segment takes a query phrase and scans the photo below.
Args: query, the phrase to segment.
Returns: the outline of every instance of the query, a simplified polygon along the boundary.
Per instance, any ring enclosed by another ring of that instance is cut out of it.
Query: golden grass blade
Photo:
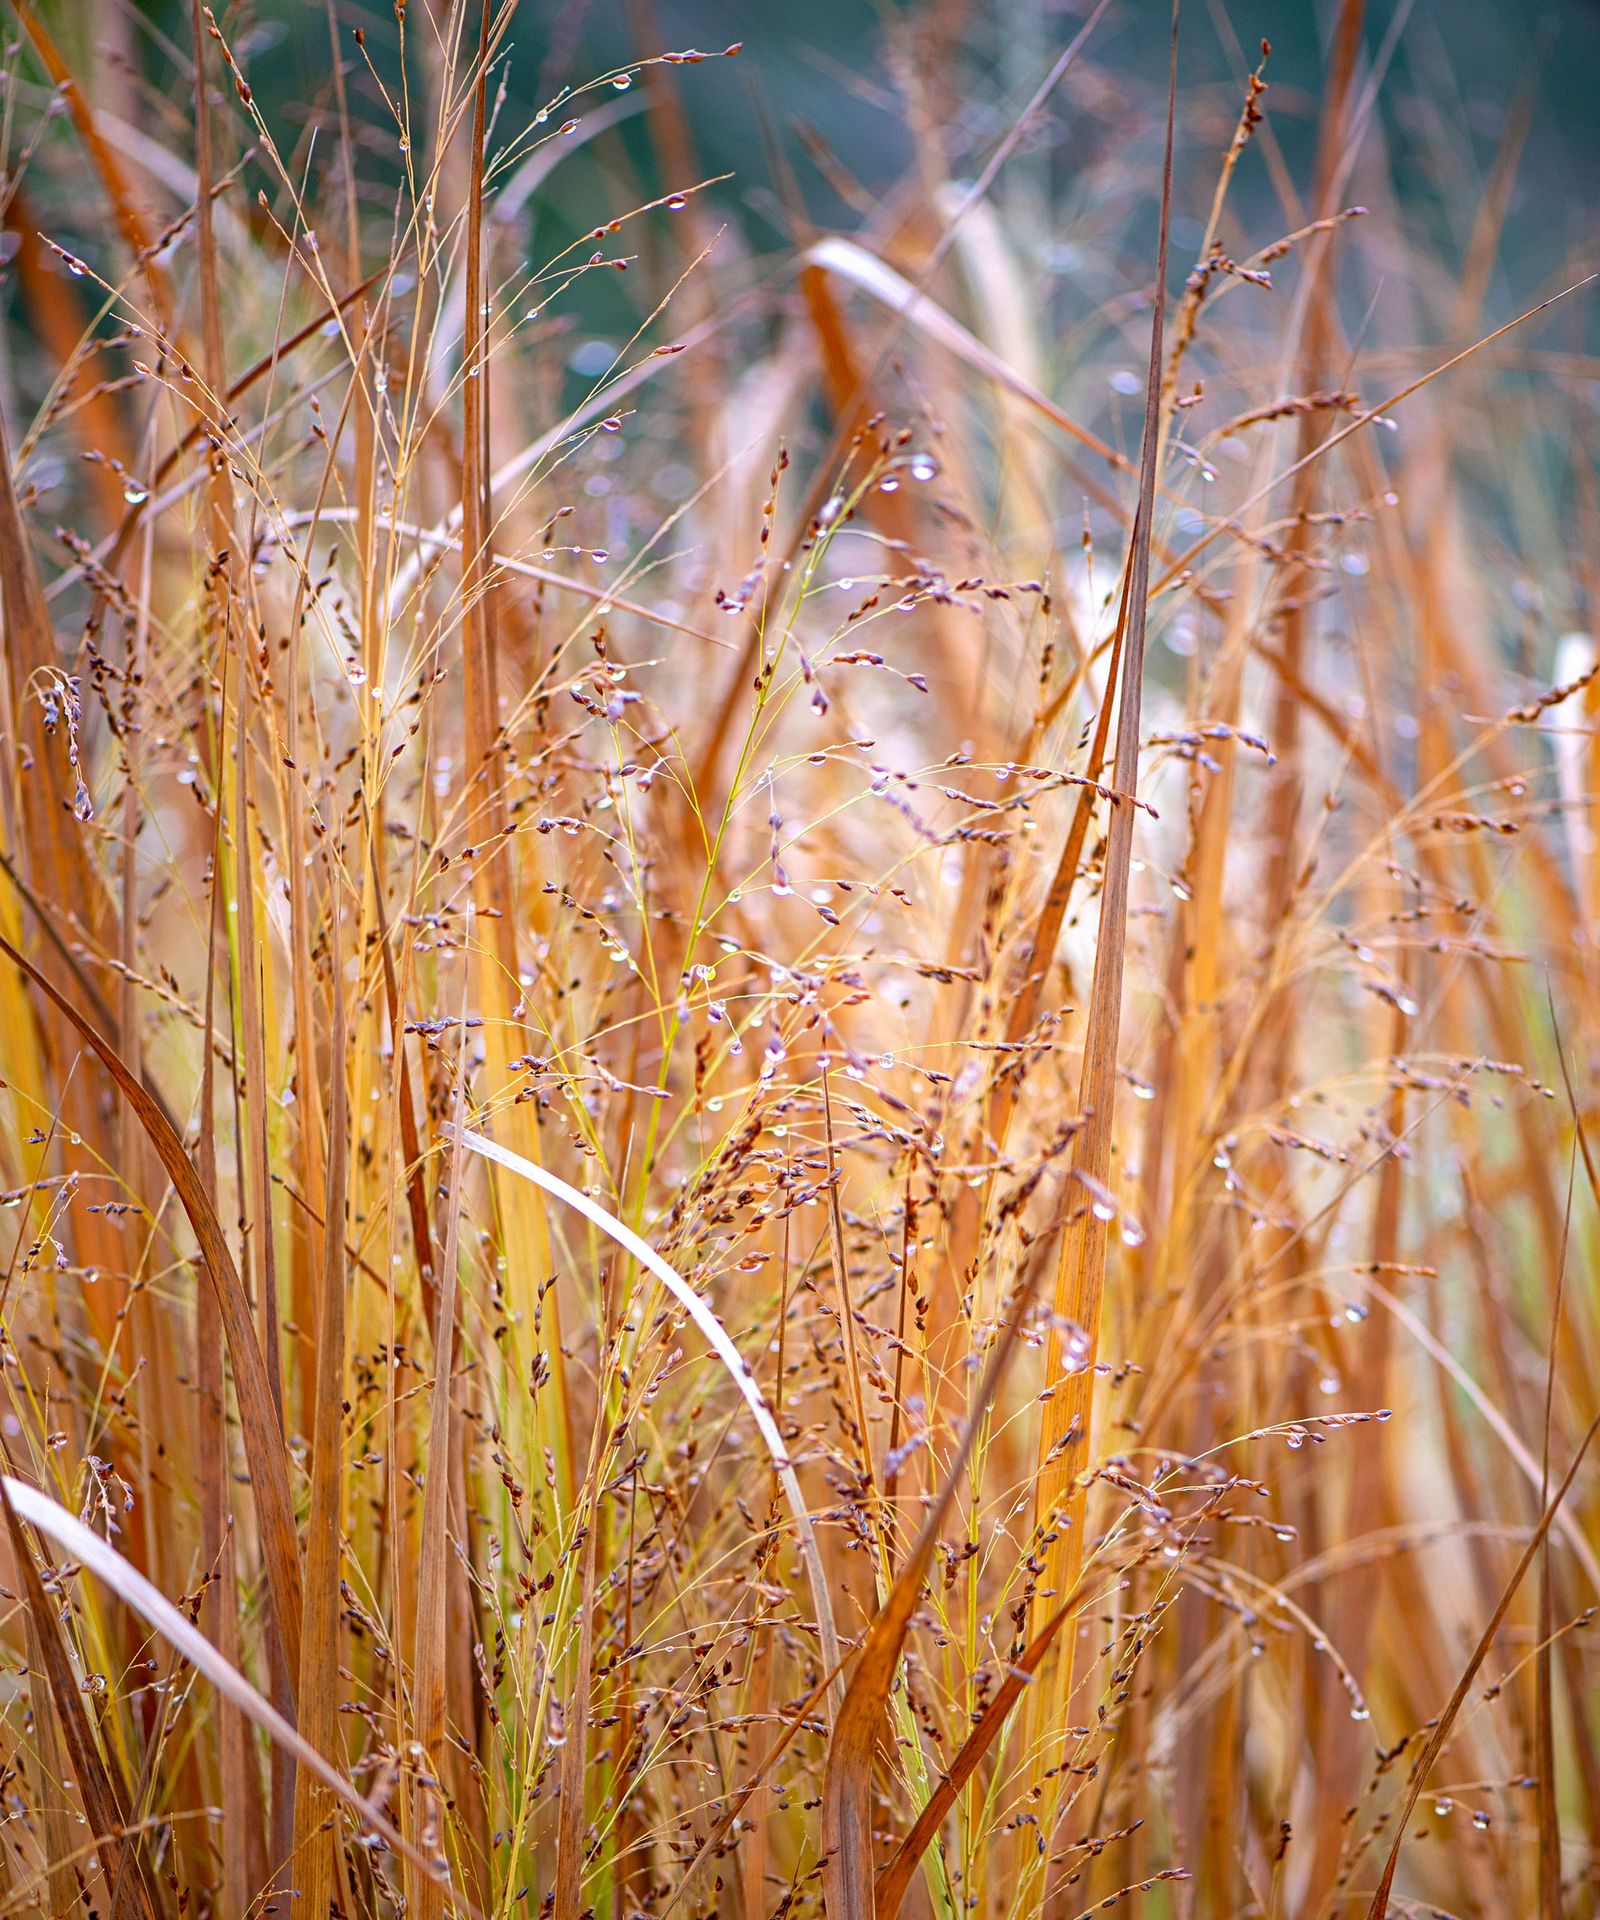
[[[1073,1142],[1072,1170],[1079,1179],[1104,1189],[1109,1176],[1118,1061],[1130,874],[1138,781],[1152,527],[1162,438],[1160,404],[1176,107],[1178,3],[1173,0],[1165,156],[1135,533],[1128,565],[1126,631],[1122,652],[1111,806],[1079,1103],[1086,1120]],[[1036,1511],[1040,1521],[1057,1514],[1037,1606],[1076,1587],[1083,1563],[1086,1500],[1079,1477],[1089,1454],[1108,1231],[1103,1211],[1082,1199],[1062,1238],[1046,1367],[1053,1393],[1041,1424],[1036,1471]],[[1072,1683],[1071,1639],[1047,1661],[1035,1691],[1036,1725],[1054,1730],[1066,1726]],[[1070,1375],[1063,1366],[1067,1327],[1080,1328],[1084,1349]]]
[[[855,1304],[851,1298],[849,1268],[844,1238],[838,1162],[834,1136],[832,1104],[828,1067],[824,1065],[821,1076],[825,1141],[828,1160],[827,1206],[829,1247],[836,1287],[846,1382],[864,1484],[870,1488],[874,1478],[871,1446],[863,1388],[862,1367],[858,1351]]]
[[[580,1920],[584,1847],[584,1789],[590,1729],[594,1642],[594,1606],[599,1526],[591,1511],[583,1544],[575,1676],[570,1703],[570,1724],[561,1757],[561,1804],[557,1822],[553,1920]]]
[[[38,884],[62,887],[73,917],[83,926],[93,926],[102,888],[83,856],[82,838],[69,829],[76,798],[65,783],[60,754],[46,738],[32,689],[60,669],[56,641],[33,552],[17,496],[6,426],[0,417],[0,593],[5,619],[5,660],[13,721],[22,749],[38,769],[50,796],[46,805],[29,809],[23,821],[30,870]]]
[[[491,548],[495,522],[489,434],[492,358],[485,316],[485,150],[490,58],[510,23],[510,8],[495,15],[491,0],[481,0],[473,87],[464,241],[466,252],[460,509],[463,738],[468,771],[467,790],[485,852],[473,864],[473,894],[479,929],[477,996],[486,1034],[490,1101],[502,1099],[517,1077],[510,1061],[519,1053],[521,982],[518,921],[519,874],[506,842],[509,818],[502,739],[499,611]],[[513,1186],[505,1192],[502,1204],[512,1269],[529,1292],[518,1319],[532,1319],[533,1290],[549,1270],[549,1231],[542,1194]],[[557,1293],[553,1288],[541,1300],[552,1334],[547,1351],[552,1404],[537,1442],[554,1450],[559,1500],[570,1510],[575,1480],[570,1399]],[[529,1157],[541,1151],[532,1108],[512,1103],[504,1125]],[[520,1407],[512,1418],[518,1429],[535,1425]]]
[[[220,628],[211,635],[213,654],[220,655],[224,710],[219,742],[226,741],[226,688],[232,677],[235,704],[232,883],[238,902],[238,1019],[244,1059],[244,1091],[253,1133],[250,1175],[254,1233],[243,1245],[245,1273],[254,1267],[263,1361],[281,1428],[282,1404],[266,1109],[266,1081],[254,914],[255,892],[249,788],[250,671],[243,642],[229,650],[235,630],[227,587],[233,534],[233,490],[225,463],[212,463],[203,553],[208,581],[216,581]],[[195,1308],[201,1379],[201,1478],[206,1557],[219,1576],[208,1597],[206,1623],[225,1658],[237,1651],[237,1546],[233,1536],[220,1327],[214,1296],[202,1287]],[[208,46],[200,0],[191,0],[191,42],[197,79],[195,117],[196,243],[204,382],[213,396],[226,392],[227,379],[214,217],[214,177]],[[222,1814],[227,1829],[242,1836],[255,1830],[259,1787],[247,1753],[245,1728],[232,1704],[220,1702],[219,1766]],[[218,768],[213,780],[215,814],[205,1020],[209,1035],[224,923],[223,896],[229,870],[225,837],[225,783]],[[242,1920],[251,1902],[250,1849],[242,1840],[225,1854],[225,1920]],[[217,1204],[212,1080],[214,1049],[206,1047],[202,1088],[201,1173],[210,1201]]]
[[[131,1072],[112,1043],[89,1023],[12,944],[0,935],[0,949],[72,1024],[110,1073],[157,1154],[198,1240],[206,1275],[215,1293],[233,1367],[234,1383],[276,1624],[292,1671],[298,1671],[301,1609],[300,1567],[282,1438],[243,1287],[216,1214],[180,1139],[158,1103]]]
[[[455,1115],[449,1173],[449,1197],[442,1268],[436,1277],[437,1304],[434,1322],[434,1372],[419,1559],[412,1683],[414,1738],[425,1756],[431,1780],[419,1790],[417,1832],[443,1872],[449,1870],[445,1852],[443,1772],[446,1763],[447,1707],[448,1538],[454,1348],[464,1148],[461,1121],[465,1097],[464,1062],[458,1058]],[[443,1891],[431,1874],[417,1884],[413,1896],[419,1920],[436,1920],[443,1912]]]
[[[404,1044],[404,1022],[383,894],[383,876],[379,863],[376,834],[369,832],[368,839],[372,867],[374,908],[390,1030],[397,1038],[398,1066],[398,1104],[402,1151],[405,1157],[408,1207],[414,1247],[429,1322],[437,1320],[437,1298],[440,1278],[434,1252],[428,1212],[421,1142],[416,1120],[408,1054]]]
[[[327,1179],[316,1336],[311,1479],[305,1573],[306,1596],[297,1692],[300,1726],[307,1743],[333,1763],[339,1744],[341,1593],[344,1521],[343,1413],[346,1369],[346,1238],[348,1124],[346,1023],[337,911],[330,918],[330,992],[332,1007]],[[326,1913],[342,1870],[340,1837],[323,1774],[301,1767],[295,1782],[294,1837],[296,1876],[308,1913]],[[337,875],[329,875],[337,899]]]

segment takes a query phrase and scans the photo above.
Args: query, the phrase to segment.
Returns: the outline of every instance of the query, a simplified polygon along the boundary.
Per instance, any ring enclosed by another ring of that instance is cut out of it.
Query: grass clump
[[[868,188],[814,127],[773,124],[755,189],[699,158],[738,51],[669,50],[645,5],[627,10],[633,50],[590,80],[557,34],[527,114],[511,5],[329,12],[322,85],[286,104],[270,33],[240,12],[129,17],[121,57],[27,0],[3,62],[7,333],[0,455],[0,1043],[6,1545],[0,1902],[48,1915],[1038,1916],[1593,1913],[1600,1810],[1589,1626],[1600,1600],[1592,1467],[1596,829],[1592,291],[1559,235],[1505,309],[1497,265],[1535,95],[1512,112],[1456,253],[1380,139],[1395,47],[1342,0],[1316,100],[1273,98],[1219,17],[1227,88],[1187,82],[1199,21],[1088,13],[1009,91],[984,58],[997,21],[909,11],[888,30],[882,86],[905,131],[905,177]]]

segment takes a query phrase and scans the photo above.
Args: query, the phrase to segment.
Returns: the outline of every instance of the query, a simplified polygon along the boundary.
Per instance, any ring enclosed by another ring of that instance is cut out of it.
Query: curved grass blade
[[[74,1026],[110,1073],[155,1150],[197,1237],[205,1271],[214,1289],[233,1368],[235,1389],[276,1626],[291,1674],[298,1674],[301,1609],[300,1567],[285,1454],[277,1416],[244,1290],[216,1213],[173,1125],[116,1048],[2,935],[0,949]]]
[[[723,1364],[746,1403],[772,1459],[793,1514],[801,1552],[812,1591],[824,1664],[831,1672],[839,1669],[840,1657],[827,1584],[808,1508],[776,1423],[749,1368],[720,1322],[698,1294],[648,1243],[587,1196],[535,1164],[477,1132],[461,1129],[458,1136],[470,1150],[529,1180],[580,1213],[645,1266],[682,1305]]]
[[[66,1647],[55,1607],[48,1596],[17,1515],[21,1512],[41,1526],[24,1495],[33,1491],[8,1475],[0,1481],[0,1504],[4,1505],[15,1563],[20,1573],[33,1632],[42,1660],[55,1714],[112,1896],[113,1920],[124,1920],[124,1916],[153,1916],[155,1912],[145,1864],[136,1842],[128,1838],[130,1822],[127,1789],[100,1751],[83,1704],[78,1679]]]
[[[336,1798],[348,1806],[366,1828],[422,1872],[435,1877],[438,1872],[368,1799],[299,1735],[295,1728],[237,1671],[159,1590],[102,1538],[47,1495],[10,1475],[0,1478],[0,1495],[12,1515],[20,1516],[104,1582],[128,1608],[140,1615],[186,1662],[205,1676],[215,1689],[288,1752]],[[474,1908],[460,1903],[469,1920],[482,1920]]]

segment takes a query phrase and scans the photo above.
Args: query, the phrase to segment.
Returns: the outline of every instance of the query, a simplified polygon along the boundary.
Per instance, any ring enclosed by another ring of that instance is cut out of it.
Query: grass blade
[[[590,1198],[535,1164],[479,1133],[464,1129],[460,1136],[467,1148],[528,1180],[585,1217],[638,1261],[678,1300],[723,1365],[746,1404],[771,1457],[788,1500],[812,1592],[825,1664],[833,1671],[841,1665],[828,1588],[808,1508],[779,1430],[747,1365],[718,1319],[693,1289],[648,1243]]]
[[[127,1607],[147,1621],[181,1658],[205,1676],[234,1706],[288,1752],[302,1769],[315,1776],[331,1797],[343,1802],[366,1830],[372,1831],[425,1874],[434,1870],[388,1820],[345,1776],[327,1762],[144,1576],[93,1531],[42,1492],[8,1474],[0,1484],[8,1512],[25,1520],[98,1577]]]
[[[1079,1102],[1086,1121],[1074,1139],[1072,1166],[1078,1177],[1103,1189],[1109,1177],[1118,1062],[1130,873],[1138,780],[1152,526],[1163,436],[1160,406],[1176,109],[1178,6],[1173,0],[1167,118],[1157,262],[1146,387],[1138,507],[1128,565],[1126,632],[1122,654],[1110,817]],[[1092,1407],[1109,1227],[1100,1210],[1083,1201],[1062,1237],[1046,1378],[1058,1390],[1048,1402],[1039,1438],[1036,1509],[1041,1520],[1060,1511],[1037,1604],[1075,1589],[1083,1563],[1085,1500],[1079,1476],[1090,1454]],[[1072,1685],[1071,1638],[1047,1663],[1033,1700],[1042,1728],[1064,1728]],[[1086,1347],[1069,1375],[1064,1366],[1064,1328],[1079,1328]]]
[[[56,1721],[67,1750],[88,1821],[112,1895],[114,1920],[137,1916],[152,1920],[155,1910],[147,1869],[137,1839],[130,1834],[128,1789],[117,1774],[114,1757],[103,1758],[85,1710],[79,1684],[54,1607],[45,1590],[17,1514],[33,1518],[28,1500],[17,1498],[23,1484],[8,1475],[0,1479],[0,1504],[4,1505],[14,1560],[21,1576],[31,1624],[42,1657]]]
[[[207,1279],[214,1290],[233,1368],[234,1383],[276,1624],[292,1671],[299,1667],[301,1604],[300,1566],[282,1437],[242,1284],[216,1214],[181,1140],[159,1104],[131,1072],[114,1046],[2,935],[0,949],[72,1025],[110,1073],[152,1145],[196,1235]]]

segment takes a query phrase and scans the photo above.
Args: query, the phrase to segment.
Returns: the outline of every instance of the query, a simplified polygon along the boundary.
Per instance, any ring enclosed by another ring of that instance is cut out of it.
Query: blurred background
[[[742,44],[739,64],[677,68],[674,75],[697,168],[722,178],[704,202],[708,222],[729,224],[716,256],[720,277],[782,250],[801,220],[829,229],[905,213],[917,190],[916,130],[933,135],[956,180],[975,173],[1090,9],[1076,0],[937,0],[932,6],[817,0],[798,6],[657,0],[527,1],[516,10],[508,55],[497,69],[505,125],[519,127],[541,104],[653,52]],[[1497,320],[1544,293],[1595,238],[1594,180],[1600,171],[1600,6],[1593,0],[1371,0],[1363,25],[1371,124],[1355,186],[1381,178],[1433,266],[1460,265],[1508,132],[1519,152],[1486,311]],[[1065,330],[1123,286],[1128,261],[1102,243],[1109,210],[1118,240],[1153,254],[1153,176],[1147,149],[1165,81],[1167,10],[1160,0],[1115,0],[1083,61],[1005,171],[996,194],[1035,296]],[[1333,8],[1304,0],[1189,0],[1182,13],[1182,125],[1172,271],[1179,282],[1199,240],[1215,173],[1211,161],[1234,121],[1240,72],[1270,39],[1268,112],[1284,178],[1309,179]],[[183,125],[190,83],[186,6],[49,0],[41,7],[77,73],[90,75],[102,104],[159,138],[152,115]],[[329,12],[312,0],[266,0],[217,10],[271,125],[305,132],[333,107]],[[585,131],[583,161],[562,167],[562,192],[541,197],[525,238],[530,253],[553,252],[591,219],[610,218],[631,191],[662,189],[643,84],[630,97],[599,102],[608,129]],[[384,113],[351,36],[360,24],[373,65],[392,80],[400,42],[392,7],[341,3],[337,30],[352,111],[372,127],[364,192],[377,213],[384,162],[399,176]],[[1242,226],[1276,211],[1272,167],[1250,154],[1232,195]],[[593,283],[575,295],[594,299],[596,327],[607,317]],[[331,141],[306,166],[334,165]],[[408,44],[414,82],[424,38]]]

